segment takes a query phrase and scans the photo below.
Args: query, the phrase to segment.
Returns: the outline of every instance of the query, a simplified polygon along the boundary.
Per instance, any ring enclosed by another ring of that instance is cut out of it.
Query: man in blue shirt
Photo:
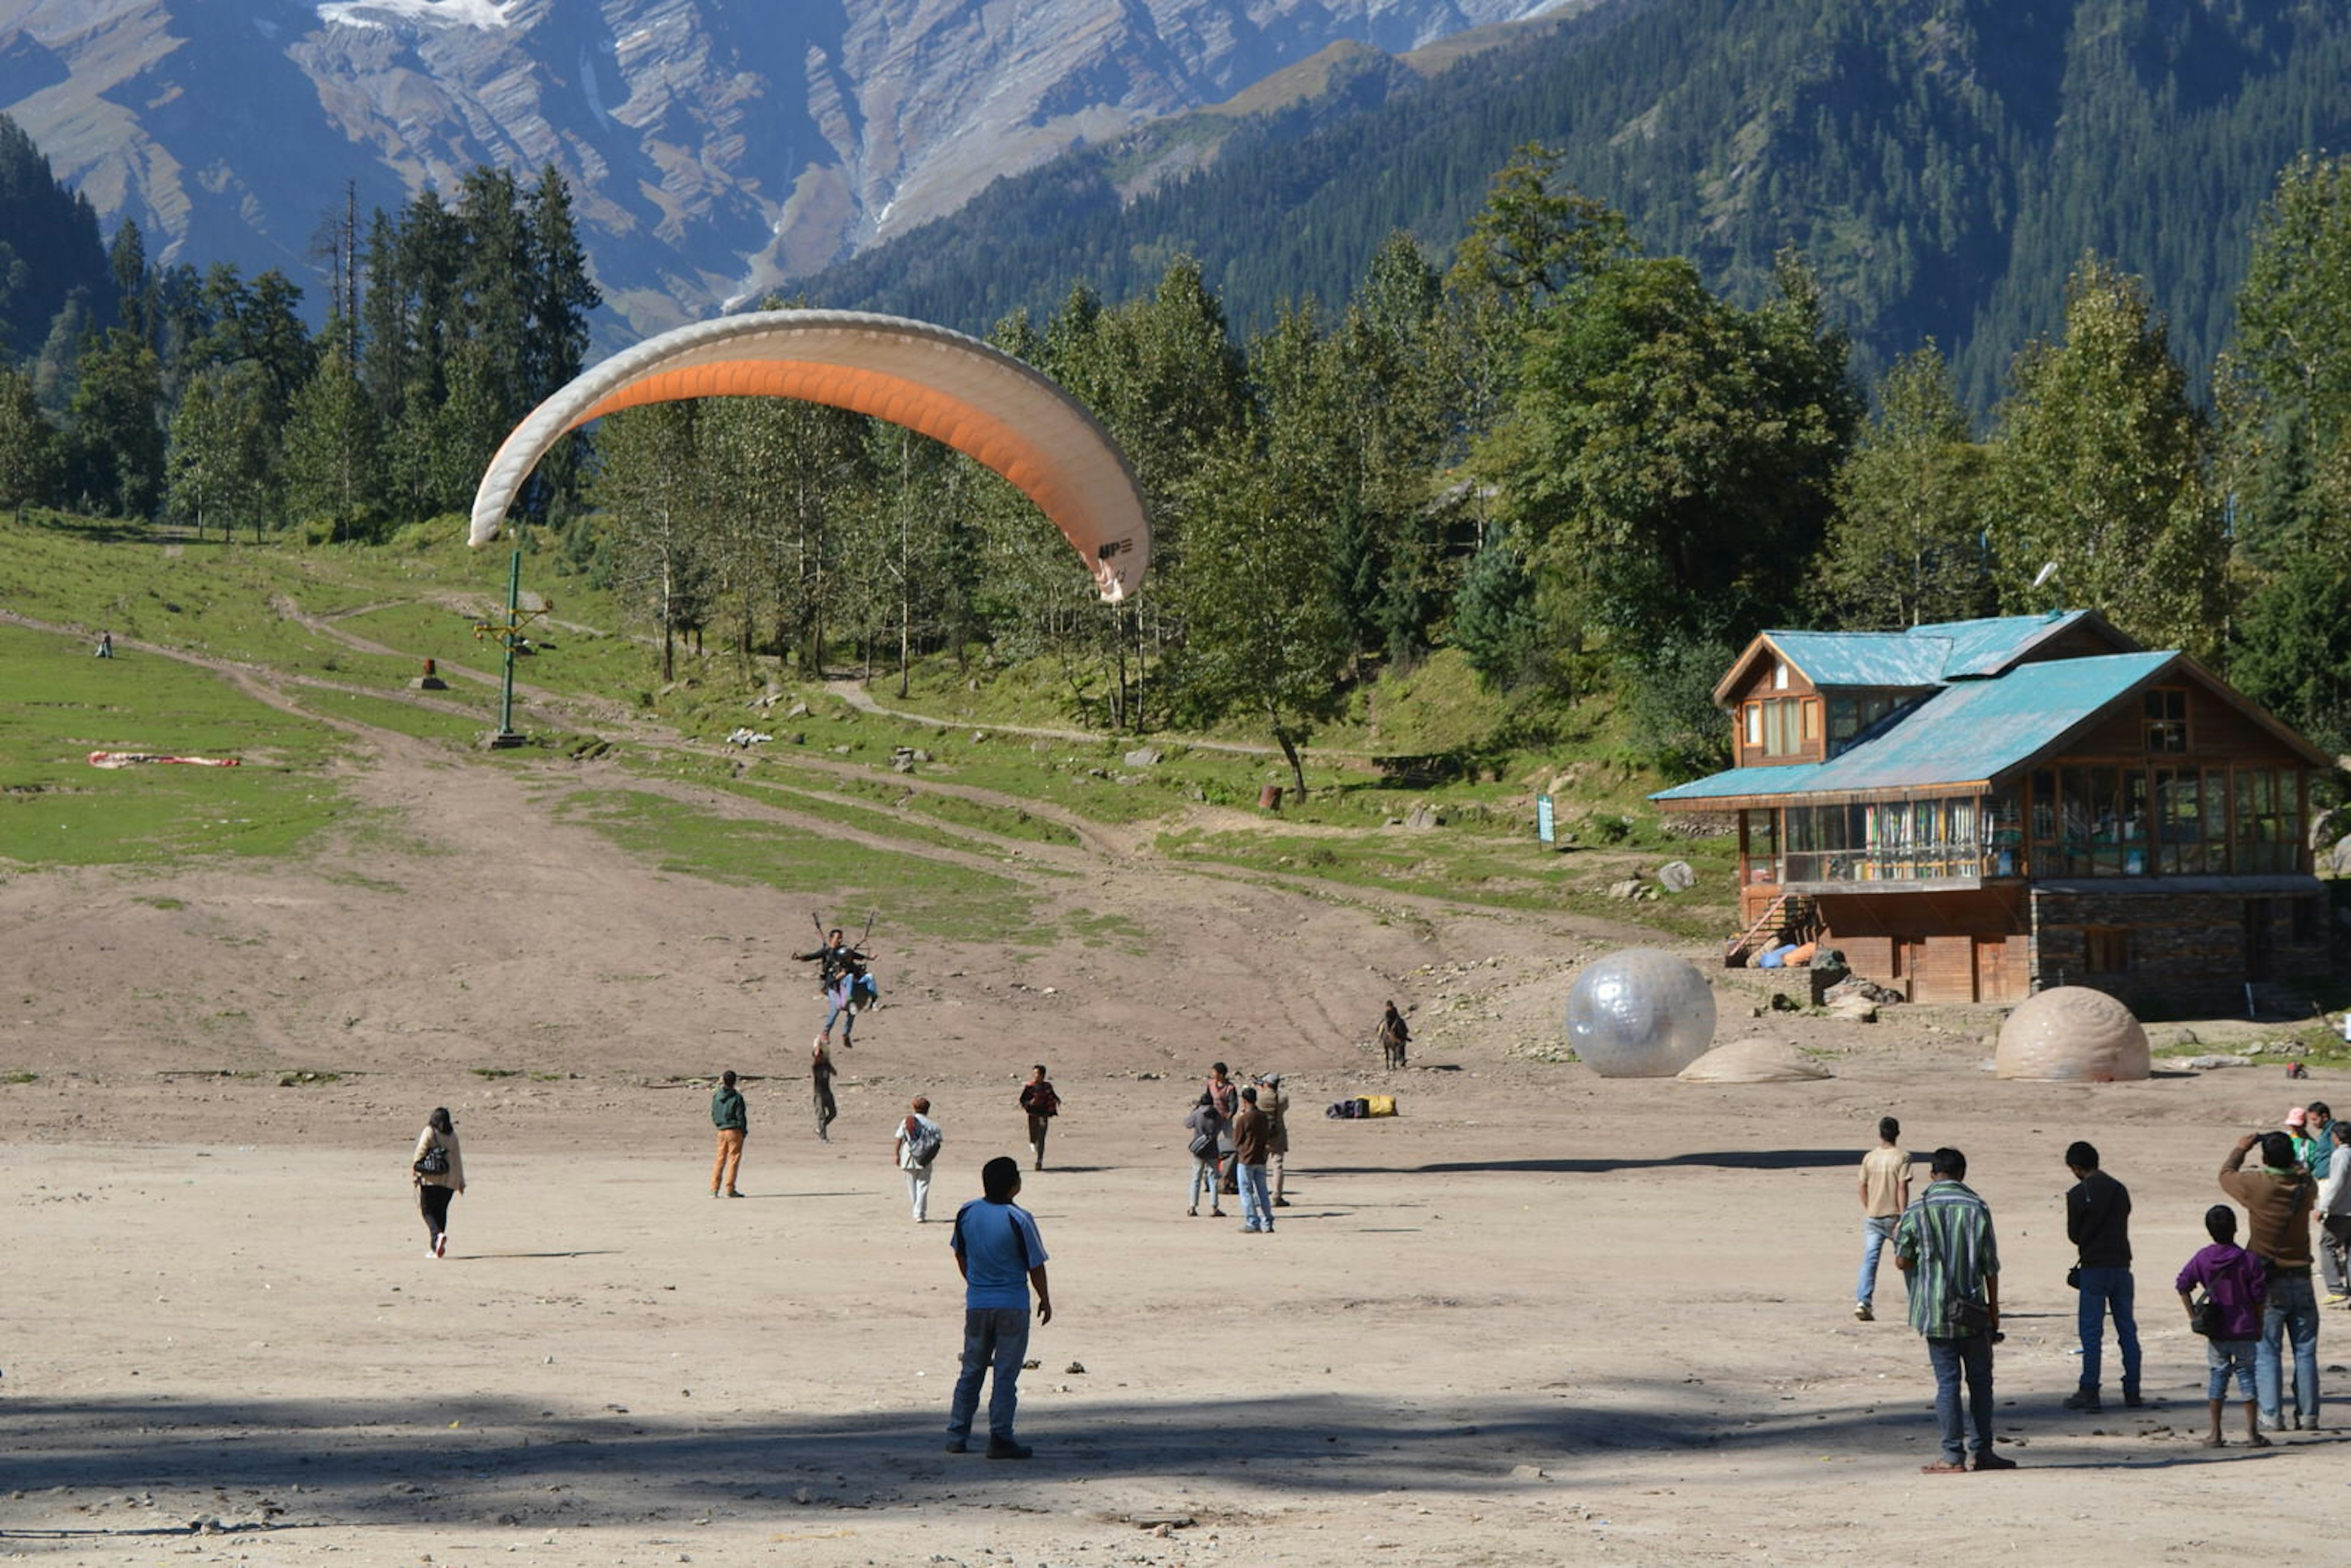
[[[1029,1289],[1034,1288],[1038,1322],[1050,1323],[1052,1314],[1045,1267],[1048,1258],[1033,1217],[1012,1201],[1022,1186],[1019,1162],[1007,1155],[989,1160],[981,1171],[984,1197],[966,1203],[955,1217],[950,1242],[967,1285],[962,1366],[953,1396],[946,1448],[949,1453],[966,1453],[982,1382],[994,1369],[988,1412],[989,1439],[986,1456],[997,1459],[1026,1459],[1033,1450],[1014,1438],[1018,1378],[1026,1356],[1029,1330]]]

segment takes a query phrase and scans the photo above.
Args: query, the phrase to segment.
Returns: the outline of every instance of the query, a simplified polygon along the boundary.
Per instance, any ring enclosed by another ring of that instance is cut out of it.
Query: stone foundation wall
[[[2217,892],[2166,893],[2120,888],[2084,892],[2036,888],[2032,893],[2030,962],[2034,990],[2071,984],[2092,985],[2134,1005],[2148,1001],[2241,1009],[2248,973],[2248,903],[2259,901],[2266,908],[2262,930],[2270,957],[2269,980],[2287,980],[2323,970],[2326,925],[2319,894],[2241,895]],[[2092,968],[2092,933],[2100,931],[2127,932],[2127,967],[2118,973]],[[2312,905],[2303,918],[2304,937],[2296,938],[2296,905]]]

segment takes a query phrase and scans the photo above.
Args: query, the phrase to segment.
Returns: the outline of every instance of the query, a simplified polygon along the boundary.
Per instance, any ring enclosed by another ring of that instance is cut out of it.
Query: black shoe
[[[2092,1413],[2102,1412],[2103,1406],[2099,1394],[2095,1388],[2078,1388],[2063,1401],[2064,1409]]]
[[[2146,1407],[2147,1402],[2137,1391],[2126,1391],[2123,1396],[2123,1403],[2126,1407],[2134,1409]]]
[[[1033,1450],[1029,1446],[1011,1441],[991,1438],[985,1456],[989,1459],[1023,1460],[1031,1458]]]
[[[1285,1197],[1275,1197],[1272,1201],[1274,1207],[1290,1207],[1290,1202]]]
[[[961,1454],[968,1452],[968,1445],[966,1439],[958,1437],[948,1440],[945,1446],[945,1451],[950,1454]]]

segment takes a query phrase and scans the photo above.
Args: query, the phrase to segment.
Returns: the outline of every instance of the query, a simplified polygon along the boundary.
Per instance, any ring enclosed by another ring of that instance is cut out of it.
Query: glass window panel
[[[2202,792],[2204,864],[2208,873],[2226,873],[2230,868],[2230,847],[2228,843],[2228,774],[2225,769],[2212,768],[2204,773]]]

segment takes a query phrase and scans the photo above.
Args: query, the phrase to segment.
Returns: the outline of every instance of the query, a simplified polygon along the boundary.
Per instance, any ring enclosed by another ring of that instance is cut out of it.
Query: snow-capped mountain
[[[0,102],[108,220],[135,217],[162,258],[280,267],[309,285],[325,231],[354,183],[362,214],[487,162],[528,174],[551,162],[570,180],[599,279],[629,327],[649,331],[807,273],[959,205],[995,177],[1157,117],[1221,100],[1345,37],[1399,51],[1468,27],[1543,14],[1559,0],[0,0]]]

